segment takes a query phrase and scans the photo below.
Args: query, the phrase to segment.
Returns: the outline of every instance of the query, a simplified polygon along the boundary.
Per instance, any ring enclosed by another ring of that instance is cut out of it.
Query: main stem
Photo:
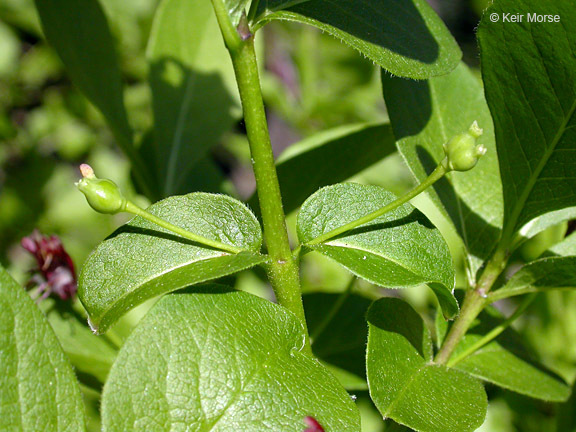
[[[255,53],[253,36],[249,30],[244,18],[237,30],[233,26],[222,0],[212,0],[219,24],[227,47],[230,53],[236,77],[243,109],[245,123],[252,159],[264,230],[264,235],[270,258],[268,274],[278,302],[296,315],[304,326],[306,335],[305,348],[309,353],[311,350],[302,301],[298,266],[292,255],[286,227],[280,189],[275,166],[261,91],[257,62]]]
[[[450,330],[440,350],[435,358],[435,363],[442,364],[447,364],[456,347],[466,333],[470,326],[488,302],[487,295],[500,274],[501,274],[506,264],[508,258],[506,248],[500,246],[489,261],[475,287],[466,293],[460,313]]]

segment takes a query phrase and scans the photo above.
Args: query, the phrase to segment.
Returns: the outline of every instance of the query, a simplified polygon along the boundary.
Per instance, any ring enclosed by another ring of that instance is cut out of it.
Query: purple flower
[[[63,300],[72,299],[75,295],[77,290],[76,277],[73,263],[70,257],[64,248],[60,239],[56,235],[46,236],[42,235],[38,230],[34,230],[31,235],[22,239],[20,244],[29,252],[35,256],[38,266],[37,268],[32,270],[33,276],[27,285],[38,287],[38,295],[41,295],[40,299],[44,299],[53,293]]]
[[[303,431],[305,432],[324,432],[324,429],[320,424],[315,418],[311,416],[306,416],[308,417],[305,417],[304,421],[308,427]]]

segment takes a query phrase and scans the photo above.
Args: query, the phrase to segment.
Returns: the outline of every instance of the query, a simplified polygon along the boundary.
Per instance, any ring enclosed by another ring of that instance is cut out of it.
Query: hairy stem
[[[280,190],[267,124],[261,90],[253,37],[250,33],[245,17],[241,21],[236,31],[232,25],[222,0],[211,0],[227,47],[231,55],[243,109],[245,123],[252,159],[264,229],[264,235],[270,258],[268,269],[268,274],[278,302],[296,315],[300,320],[305,329],[306,337],[305,350],[311,351],[302,301],[298,266],[292,255],[287,232]]]
[[[337,236],[367,223],[388,212],[393,210],[409,201],[431,186],[445,175],[449,170],[447,167],[447,161],[445,158],[437,167],[424,181],[409,192],[403,196],[397,199],[385,206],[365,216],[319,236],[306,243],[308,245],[313,245],[325,242]]]
[[[459,315],[452,326],[440,350],[436,356],[434,361],[439,364],[447,364],[456,347],[468,330],[470,326],[479,314],[488,303],[487,296],[493,285],[505,267],[507,261],[508,255],[505,248],[499,247],[494,254],[486,266],[475,288],[467,292]]]
[[[451,367],[455,365],[480,349],[500,335],[507,328],[523,313],[536,297],[536,292],[531,295],[526,297],[522,303],[518,307],[512,315],[485,335],[475,343],[459,354],[448,361],[447,366]]]

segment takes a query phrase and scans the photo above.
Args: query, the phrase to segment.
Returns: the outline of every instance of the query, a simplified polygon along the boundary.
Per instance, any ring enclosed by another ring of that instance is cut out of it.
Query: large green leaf
[[[456,67],[461,57],[461,53],[455,41],[440,19],[425,0],[260,0],[256,16],[257,26],[272,20],[283,20],[305,23],[319,28],[356,49],[383,68],[396,75],[420,79],[447,73]]]
[[[371,397],[384,418],[390,418],[419,432],[463,432],[475,430],[483,423],[487,407],[486,395],[480,381],[462,372],[432,363],[432,344],[430,335],[419,315],[406,303],[399,299],[384,298],[373,303],[368,312],[369,332],[367,354],[367,374]]]
[[[38,308],[22,288],[0,266],[0,356],[0,362],[2,369],[0,376],[0,429],[4,431],[84,431],[84,410],[78,385],[73,371],[58,342],[56,337]]]
[[[91,325],[95,331],[103,332],[123,314],[147,299],[191,285],[228,275],[264,262],[265,258],[259,253],[262,237],[259,223],[247,207],[240,202],[227,196],[203,193],[193,193],[183,196],[170,197],[151,206],[149,212],[180,227],[207,238],[228,244],[246,250],[238,254],[231,254],[205,247],[185,239],[139,217],[133,219],[114,233],[89,256],[79,277],[79,296],[89,314]]]
[[[365,315],[370,303],[367,298],[354,294],[347,295],[343,293],[337,294],[323,293],[319,292],[304,295],[303,299],[308,327],[312,340],[312,347],[314,354],[328,366],[347,390],[367,390],[365,371],[365,349],[367,337],[367,331]]]
[[[346,180],[359,172],[395,152],[395,141],[390,126],[386,124],[359,124],[342,126],[331,130],[321,132],[290,146],[277,160],[277,167],[278,177],[282,193],[282,199],[286,213],[293,211],[301,205],[312,193],[316,192],[319,188]],[[251,208],[257,208],[256,196],[251,199]]]
[[[115,45],[106,18],[98,0],[35,0],[45,36],[61,58],[73,82],[84,94],[103,114],[124,151],[132,158],[135,152],[132,146],[132,131],[129,125],[123,101],[123,88],[120,70],[115,53]]]
[[[383,91],[394,132],[398,141],[398,148],[417,180],[422,182],[445,156],[443,146],[450,138],[467,130],[475,119],[485,131],[479,140],[488,150],[473,170],[466,172],[452,172],[427,191],[438,209],[450,220],[461,237],[467,249],[467,258],[470,277],[473,281],[477,270],[490,253],[499,237],[503,211],[502,192],[491,116],[485,101],[481,83],[463,63],[448,75],[421,82],[391,77],[387,74],[382,74]]]
[[[303,204],[299,214],[297,224],[298,236],[302,244],[338,262],[357,275],[373,283],[383,286],[393,288],[405,287],[428,283],[437,295],[446,316],[453,317],[459,310],[452,293],[454,286],[454,271],[450,254],[447,245],[439,232],[424,215],[408,203],[362,226],[320,244],[306,245],[312,240],[341,226],[358,219],[382,207],[396,199],[395,195],[380,187],[348,183],[325,187],[314,194]]]
[[[189,293],[180,293],[167,296],[158,302],[126,341],[112,369],[103,393],[103,423],[105,431],[158,431],[181,430],[210,431],[304,431],[304,417],[312,416],[328,431],[360,431],[359,414],[352,400],[331,374],[313,357],[303,352],[304,331],[299,321],[284,308],[252,295],[207,285]]]
[[[567,256],[565,257],[550,257],[537,260],[530,263],[521,268],[502,288],[490,294],[491,301],[495,301],[507,297],[548,290],[561,289],[576,289],[576,256]]]
[[[229,55],[224,45],[211,3],[203,0],[164,0],[157,10],[151,32],[147,53],[150,64],[150,83],[153,97],[154,123],[153,151],[148,152],[151,165],[156,167],[162,196],[188,192],[186,180],[192,173],[195,165],[232,125],[235,117],[239,114],[238,99],[233,70]]]
[[[542,2],[538,0],[498,0],[485,13],[478,32],[481,51],[482,71],[487,101],[493,116],[500,167],[504,189],[504,207],[505,241],[511,241],[515,231],[534,218],[548,212],[576,205],[576,157],[576,88],[573,84],[576,80],[576,32],[566,30],[570,23],[576,22],[576,10],[572,0],[559,0],[552,2]],[[528,14],[560,15],[561,23],[529,23]],[[513,12],[525,17],[522,23],[506,23],[503,14]],[[497,22],[491,22],[490,16],[503,17]]]

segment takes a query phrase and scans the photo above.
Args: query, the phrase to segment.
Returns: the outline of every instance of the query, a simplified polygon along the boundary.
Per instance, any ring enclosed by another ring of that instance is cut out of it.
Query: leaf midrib
[[[505,245],[512,240],[513,234],[520,216],[531,193],[547,163],[567,129],[567,126],[576,111],[576,98],[559,127],[557,132],[549,146],[546,149],[543,156],[530,176],[523,191],[516,202],[507,225],[504,230],[502,238]],[[519,82],[518,74],[515,74]]]
[[[388,409],[382,414],[384,418],[388,418],[390,414],[399,402],[403,399],[404,395],[412,385],[416,379],[428,366],[425,362],[419,369],[412,374],[405,384],[401,389],[397,396],[388,407]]]

